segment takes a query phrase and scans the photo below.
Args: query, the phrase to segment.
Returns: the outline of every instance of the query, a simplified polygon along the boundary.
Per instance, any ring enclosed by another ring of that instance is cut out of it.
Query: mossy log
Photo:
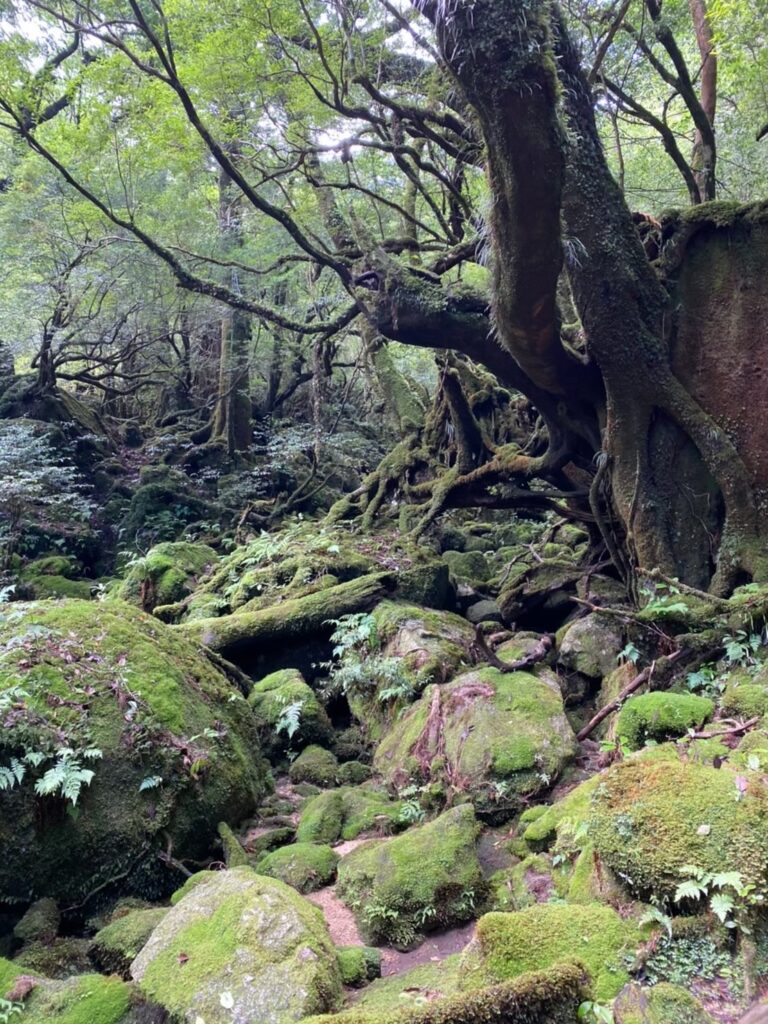
[[[378,573],[367,575],[307,596],[287,601],[257,612],[235,614],[189,622],[174,628],[189,638],[204,644],[213,650],[229,657],[235,657],[252,649],[311,637],[324,631],[330,632],[330,622],[340,616],[370,608],[394,589],[395,579],[391,573]]]

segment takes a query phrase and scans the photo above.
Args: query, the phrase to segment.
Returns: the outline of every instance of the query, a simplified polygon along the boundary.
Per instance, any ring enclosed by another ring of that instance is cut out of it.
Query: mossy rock
[[[146,943],[154,929],[167,913],[167,907],[135,910],[119,917],[97,932],[92,941],[89,954],[95,966],[104,974],[116,974],[126,979],[130,978],[130,965]]]
[[[218,562],[218,554],[206,544],[183,542],[165,542],[154,546],[143,557],[136,559],[129,569],[115,596],[151,612],[156,606],[174,604],[183,600],[193,593],[201,576]]]
[[[474,587],[481,587],[491,579],[492,569],[484,552],[466,550],[461,552],[457,551],[446,551],[442,556],[452,575],[457,579]]]
[[[259,754],[255,722],[244,698],[195,646],[146,614],[122,602],[65,602],[14,605],[0,624],[0,692],[14,709],[0,727],[0,755],[4,764],[25,749],[46,754],[40,766],[29,766],[21,785],[2,794],[3,812],[0,822],[0,845],[7,852],[0,864],[0,900],[28,900],[45,895],[72,906],[115,878],[112,894],[128,893],[153,898],[171,890],[176,878],[156,855],[171,839],[175,857],[197,859],[211,852],[219,820],[239,821],[252,812],[266,788],[266,771]],[[73,749],[75,762],[94,773],[91,782],[81,784],[76,817],[67,813],[67,802],[61,795],[37,796],[34,783],[55,763],[55,751],[64,746]],[[83,751],[101,751],[89,761]],[[145,779],[162,780],[147,789]]]
[[[760,779],[749,780],[743,793],[735,774],[725,766],[719,770],[700,764],[656,757],[630,759],[604,772],[594,790],[589,820],[589,835],[600,857],[641,897],[660,903],[673,899],[684,865],[694,865],[708,872],[740,872],[745,884],[753,884],[756,897],[768,898],[768,796]]]
[[[489,879],[489,892],[485,907],[486,911],[518,911],[548,900],[556,895],[556,890],[553,870],[548,858],[533,854],[524,858],[511,867],[493,873]]]
[[[601,679],[609,674],[617,665],[617,656],[624,646],[624,642],[622,634],[613,621],[598,613],[590,613],[567,627],[558,646],[558,661],[565,669],[577,672],[594,679]]]
[[[466,620],[455,614],[394,601],[383,601],[374,609],[373,616],[376,636],[384,656],[399,658],[415,692],[420,693],[428,683],[441,683],[446,681],[464,664],[471,662],[471,651],[474,640],[474,629]]]
[[[354,786],[359,785],[369,780],[372,774],[372,770],[370,766],[359,761],[352,760],[339,765],[336,774],[336,780],[339,786]]]
[[[330,846],[299,842],[278,849],[265,855],[255,866],[255,870],[260,874],[279,879],[303,894],[312,892],[331,884],[335,881],[339,856]]]
[[[764,670],[753,676],[749,672],[742,670],[730,673],[727,678],[725,688],[720,700],[722,710],[728,714],[746,718],[761,717],[768,714],[768,676]]]
[[[68,598],[72,599],[91,600],[93,596],[94,580],[74,580],[64,576],[45,574],[35,577],[24,584],[24,588],[35,600],[56,599]]]
[[[475,992],[459,992],[431,1001],[428,994],[417,992],[412,1000],[407,992],[405,1000],[399,998],[397,979],[383,979],[394,983],[375,995],[391,1004],[398,998],[397,1005],[387,1005],[383,1008],[366,1005],[366,998],[380,983],[374,983],[355,1007],[337,1015],[310,1018],[302,1024],[488,1024],[492,1022],[513,1022],[517,1024],[573,1024],[578,1018],[578,1007],[591,995],[585,968],[577,963],[568,963],[546,971],[525,974],[511,981]],[[424,968],[414,970],[403,977],[425,983],[435,978],[435,971]],[[404,1000],[412,1004],[403,1007]]]
[[[564,825],[574,829],[586,825],[590,817],[593,794],[601,782],[601,775],[595,775],[571,789],[564,797],[550,805],[540,805],[527,808],[519,817],[519,825],[523,840],[534,851],[548,849],[557,839],[558,830]]]
[[[462,987],[468,989],[484,988],[517,977],[525,972],[540,970],[568,961],[577,956],[587,967],[593,980],[596,998],[601,1001],[612,999],[628,980],[626,957],[632,957],[640,938],[635,925],[622,920],[613,908],[601,905],[541,904],[515,913],[491,913],[480,918],[472,941],[462,954],[460,972]]]
[[[563,700],[556,680],[523,672],[504,673],[491,667],[464,673],[450,683],[429,688],[416,703],[404,713],[381,742],[374,756],[374,769],[392,785],[401,787],[414,779],[438,781],[446,776],[462,779],[462,793],[470,797],[479,813],[499,819],[518,811],[522,803],[549,787],[576,752],[576,739],[564,713]]]
[[[431,562],[424,565],[419,565],[399,571],[397,583],[397,596],[402,601],[433,609],[450,610],[455,607],[455,591],[451,581],[449,566],[439,562]]]
[[[52,554],[39,557],[26,564],[23,569],[23,578],[30,579],[48,575],[76,579],[82,570],[76,559],[69,555]]]
[[[345,787],[319,794],[308,802],[301,811],[296,837],[301,842],[312,842],[330,844],[338,841],[355,839],[362,833],[372,830],[392,832],[404,827],[406,823],[402,816],[402,801],[392,801],[383,791],[370,787],[361,786],[350,788]]]
[[[619,994],[614,1003],[613,1009],[615,1024],[714,1024],[713,1020],[696,997],[682,987],[663,982],[648,988],[632,983],[627,985]]]
[[[459,994],[459,956],[454,954],[442,960],[419,965],[405,972],[381,978],[365,989],[356,1002],[356,1006],[381,1013],[387,1012],[396,1013],[405,1009],[417,1009],[437,1000]]]
[[[119,524],[120,533],[133,544],[144,538],[151,538],[157,541],[174,541],[184,528],[194,522],[216,517],[218,511],[214,505],[192,494],[189,489],[189,481],[181,474],[168,474],[163,481],[143,484],[132,495],[129,507]]]
[[[49,898],[42,898],[31,905],[14,927],[13,932],[14,938],[23,944],[34,942],[51,943],[58,933],[61,916],[58,906],[55,901]]]
[[[134,962],[130,971],[144,992],[182,1020],[204,1019],[207,1024],[230,1024],[234,1020],[262,1020],[277,1024],[289,1024],[311,1014],[330,1012],[340,1005],[342,984],[337,957],[320,910],[282,882],[259,875],[248,868],[213,873],[193,887],[163,918]]]
[[[366,985],[381,976],[381,951],[375,948],[362,946],[337,947],[337,956],[342,979],[344,986],[359,988]]]
[[[624,704],[619,714],[616,729],[618,737],[633,750],[641,748],[647,740],[662,741],[671,737],[684,736],[690,730],[698,728],[711,718],[714,712],[714,701],[702,696],[662,691],[656,691],[632,697]]]
[[[335,786],[336,774],[339,766],[336,757],[332,752],[317,745],[309,745],[292,763],[289,770],[290,781],[295,784],[307,782],[322,788],[329,788]]]
[[[255,683],[248,699],[260,726],[263,745],[273,756],[289,748],[299,750],[310,744],[322,744],[330,742],[333,736],[333,728],[325,710],[312,689],[308,686],[300,672],[295,669],[283,669],[269,675]],[[288,707],[298,705],[298,729],[290,736],[286,728],[277,731]]]
[[[25,1024],[122,1024],[131,1007],[131,988],[117,977],[105,977],[99,974],[82,975],[58,982],[43,981],[34,988],[26,1000],[22,1018]]]
[[[389,942],[400,948],[409,948],[416,944],[425,932],[472,920],[476,904],[482,901],[486,888],[475,849],[478,827],[471,805],[465,804],[451,809],[430,823],[410,829],[407,833],[393,839],[368,841],[342,859],[338,872],[337,893],[353,911],[364,938],[373,943]]]

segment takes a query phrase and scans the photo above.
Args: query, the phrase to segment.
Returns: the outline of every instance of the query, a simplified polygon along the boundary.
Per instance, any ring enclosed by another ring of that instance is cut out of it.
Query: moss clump
[[[538,855],[530,855],[509,868],[495,872],[489,879],[490,892],[484,908],[490,911],[515,911],[524,909],[546,900],[555,894],[555,883],[552,867],[548,859]]]
[[[13,930],[14,937],[22,943],[35,942],[51,942],[57,935],[61,916],[56,902],[49,898],[43,898],[32,904],[15,926]]]
[[[685,989],[676,985],[662,982],[649,988],[644,988],[635,984],[627,985],[618,996],[614,1005],[615,1019],[623,1024],[713,1024],[713,1019],[706,1011],[698,999]]]
[[[332,739],[333,730],[327,714],[314,692],[305,682],[300,672],[294,669],[285,669],[271,674],[255,684],[248,699],[259,724],[263,744],[272,756],[288,749],[299,750],[309,744],[326,743]],[[285,720],[286,709],[291,707],[298,708],[298,729],[290,736],[287,728],[280,726]]]
[[[680,868],[692,864],[709,872],[739,871],[745,883],[755,885],[755,896],[768,897],[768,796],[759,780],[751,781],[742,795],[734,774],[725,767],[719,770],[703,765],[666,759],[644,758],[627,761],[603,773],[594,794],[588,832],[599,855],[638,895],[662,902],[672,898],[681,878]]]
[[[376,750],[373,767],[392,784],[400,787],[415,778],[434,781],[453,778],[462,779],[462,792],[469,795],[479,813],[496,817],[507,816],[519,809],[522,801],[549,787],[576,750],[575,737],[565,715],[561,693],[555,681],[523,672],[503,673],[491,667],[462,674],[449,684],[431,688],[398,720]]]
[[[90,940],[81,938],[67,937],[56,939],[50,943],[34,942],[27,944],[14,959],[14,963],[26,973],[43,976],[50,979],[65,979],[76,974],[91,973],[92,963],[89,957]]]
[[[726,686],[721,698],[721,706],[726,713],[746,718],[761,717],[768,714],[768,678],[765,672],[761,672],[755,677],[744,671],[730,673],[727,679]]]
[[[315,891],[333,882],[336,876],[337,867],[340,857],[328,846],[305,843],[296,843],[271,852],[258,861],[255,868],[258,873],[279,879],[304,894]]]
[[[21,785],[3,794],[4,811],[0,824],[0,845],[7,853],[0,864],[0,899],[28,900],[41,893],[71,906],[111,879],[120,880],[114,889],[154,898],[173,884],[173,875],[155,855],[171,839],[176,857],[196,859],[210,852],[219,820],[237,821],[251,813],[266,787],[266,770],[259,757],[255,723],[244,699],[204,655],[168,627],[123,602],[68,602],[15,605],[0,623],[0,692],[13,695],[7,711],[0,717],[0,764],[28,749],[47,755],[38,768],[30,766]],[[80,787],[77,817],[67,815],[65,799],[58,793],[43,798],[34,793],[35,780],[54,764],[56,750],[65,745],[75,751],[80,764],[95,772],[90,785]],[[89,762],[83,752],[92,747],[101,753]],[[152,787],[140,789],[146,779],[156,780]]]
[[[405,835],[386,841],[368,841],[341,860],[337,892],[354,913],[363,934],[371,942],[390,942],[399,947],[407,948],[415,944],[424,932],[471,920],[476,905],[482,901],[486,889],[475,848],[478,827],[471,805],[462,805],[446,812],[431,823],[411,829]]]
[[[338,766],[338,762],[333,752],[316,745],[309,745],[292,763],[289,770],[289,777],[294,784],[303,782],[307,782],[325,788],[334,787]]]
[[[169,605],[182,601],[192,594],[201,576],[218,561],[218,554],[206,544],[182,542],[166,542],[153,546],[144,557],[134,560],[117,592],[119,598],[149,611],[160,605]]]
[[[196,884],[164,917],[132,965],[132,975],[144,992],[182,1020],[202,1018],[209,1024],[231,1024],[232,1020],[265,1020],[286,1024],[311,1014],[337,1009],[341,998],[341,978],[336,954],[320,911],[283,882],[258,875],[246,867],[228,871],[209,873],[205,880]]]
[[[33,560],[24,566],[23,572],[24,578],[34,578],[45,575],[71,578],[76,578],[79,573],[79,567],[75,559],[68,555],[47,555]]]
[[[63,576],[51,575],[41,575],[36,577],[25,586],[25,590],[31,591],[34,598],[38,600],[66,598],[88,600],[92,599],[94,583],[88,580],[73,580]]]
[[[689,730],[698,728],[711,718],[714,711],[714,701],[698,695],[657,691],[630,698],[622,708],[618,717],[617,734],[632,749],[640,749],[648,739],[661,741],[671,737],[685,735]]]
[[[600,776],[596,775],[573,788],[565,797],[551,805],[540,805],[526,809],[520,816],[519,823],[522,830],[522,837],[531,849],[539,850],[548,848],[556,839],[558,830],[565,823],[574,828],[588,821],[591,810],[591,802],[594,792],[600,783]]]
[[[380,790],[362,787],[346,788],[322,793],[310,800],[302,810],[297,831],[297,839],[301,842],[313,842],[329,844],[342,840],[351,840],[363,833],[374,829],[388,833],[406,826],[402,816],[402,802],[390,800],[388,796]]]
[[[442,558],[449,568],[454,577],[475,587],[482,586],[491,578],[492,570],[485,553],[479,551],[448,551],[443,554]]]
[[[132,911],[120,917],[103,928],[95,935],[89,953],[94,965],[105,974],[117,974],[126,979],[129,978],[131,963],[146,943],[154,929],[167,912],[165,907]]]
[[[349,987],[361,987],[381,976],[381,952],[377,948],[358,946],[337,948],[337,956],[343,984]]]
[[[471,662],[471,649],[474,642],[474,629],[466,620],[455,614],[394,601],[382,601],[373,612],[376,641],[383,655],[399,659],[403,671],[415,693],[419,693],[430,683],[441,683],[447,681],[461,665]]]
[[[612,999],[628,980],[624,956],[632,954],[639,938],[635,927],[621,919],[612,908],[598,904],[574,906],[565,904],[541,904],[516,913],[489,913],[478,921],[474,938],[461,957],[462,987],[470,989],[481,988],[514,978],[527,971],[541,970],[569,960],[576,956],[587,966],[594,982],[596,998],[600,1000]]]
[[[513,1021],[517,1024],[573,1024],[577,1019],[579,1005],[591,995],[583,966],[574,963],[561,965],[551,970],[524,975],[511,981],[476,992],[454,994],[433,1002],[425,1001],[423,1005],[401,1008],[402,1004],[382,1009],[366,1006],[363,1002],[354,1008],[332,1017],[312,1017],[303,1024],[488,1024],[492,1022]]]
[[[26,1024],[120,1024],[132,1005],[130,987],[118,978],[92,974],[72,978],[66,981],[41,984],[33,989],[25,1004],[23,1019]]]
[[[373,771],[370,766],[359,761],[349,761],[340,765],[336,774],[336,781],[341,786],[354,786],[359,785],[369,780]]]

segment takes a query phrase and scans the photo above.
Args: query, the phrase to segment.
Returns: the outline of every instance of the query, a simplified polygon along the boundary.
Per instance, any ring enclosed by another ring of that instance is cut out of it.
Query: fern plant
[[[35,784],[35,792],[39,795],[60,795],[74,807],[78,801],[82,788],[90,785],[94,776],[94,771],[82,766],[81,759],[90,761],[102,758],[102,751],[93,747],[79,752],[71,748],[60,748],[56,753],[56,761]]]
[[[755,887],[752,883],[745,884],[741,872],[708,872],[695,865],[684,865],[679,872],[686,877],[678,886],[674,895],[675,901],[708,899],[710,911],[728,928],[737,929],[746,934],[750,933],[746,917],[749,908],[763,903],[763,897],[755,893]]]
[[[279,735],[285,731],[289,742],[299,730],[301,725],[301,713],[305,703],[305,700],[298,700],[284,706],[274,727],[275,734]]]

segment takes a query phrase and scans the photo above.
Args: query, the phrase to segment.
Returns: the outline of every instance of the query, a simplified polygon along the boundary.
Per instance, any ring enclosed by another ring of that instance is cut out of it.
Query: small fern
[[[283,709],[274,727],[275,734],[279,735],[284,731],[287,735],[290,741],[300,728],[301,722],[301,714],[305,701],[299,700],[286,705]]]
[[[82,767],[80,757],[91,761],[102,757],[102,752],[96,748],[90,748],[81,752],[76,751],[71,748],[60,748],[56,754],[56,761],[35,784],[35,791],[38,796],[60,795],[74,807],[77,803],[83,786],[89,786],[95,774],[93,770]]]

